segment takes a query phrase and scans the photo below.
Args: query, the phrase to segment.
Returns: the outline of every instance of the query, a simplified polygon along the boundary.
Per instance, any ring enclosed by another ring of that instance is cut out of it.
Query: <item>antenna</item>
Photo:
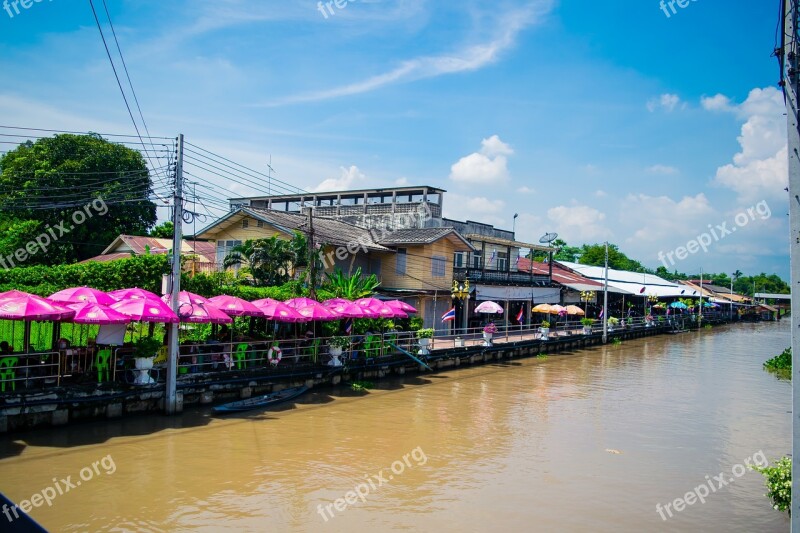
[[[558,238],[558,234],[556,233],[547,233],[538,240],[542,244],[548,244],[552,242]]]

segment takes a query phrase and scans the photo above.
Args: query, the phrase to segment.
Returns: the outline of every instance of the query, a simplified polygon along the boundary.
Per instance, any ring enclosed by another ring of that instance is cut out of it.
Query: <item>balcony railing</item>
[[[454,277],[459,280],[468,280],[472,283],[476,283],[500,285],[537,286],[545,286],[550,284],[550,278],[544,275],[528,274],[520,272],[510,272],[454,267]]]

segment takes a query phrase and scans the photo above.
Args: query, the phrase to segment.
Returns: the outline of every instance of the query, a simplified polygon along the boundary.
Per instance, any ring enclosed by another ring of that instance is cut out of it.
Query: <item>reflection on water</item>
[[[51,531],[117,530],[153,531],[238,529],[248,531],[357,531],[399,529],[426,531],[627,531],[678,530],[784,531],[789,519],[769,507],[761,475],[752,471],[665,522],[656,511],[656,504],[667,504],[761,450],[769,460],[790,452],[790,385],[761,370],[763,361],[789,346],[789,323],[718,327],[684,335],[651,338],[542,360],[528,359],[379,384],[381,388],[362,396],[346,390],[322,389],[283,409],[237,418],[211,418],[206,411],[189,413],[180,418],[139,418],[26,434],[13,442],[0,442],[0,490],[17,501],[53,485],[53,477],[79,479],[81,469],[110,454],[117,469],[111,475],[103,472],[31,513]],[[373,480],[364,499],[344,501],[350,491]],[[418,448],[425,455],[424,465],[409,455]]]

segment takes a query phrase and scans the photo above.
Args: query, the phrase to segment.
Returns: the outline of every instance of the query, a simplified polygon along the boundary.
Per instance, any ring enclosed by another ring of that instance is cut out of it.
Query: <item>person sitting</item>
[[[0,342],[0,355],[12,355],[13,353],[13,347],[11,347],[7,341],[4,341]]]

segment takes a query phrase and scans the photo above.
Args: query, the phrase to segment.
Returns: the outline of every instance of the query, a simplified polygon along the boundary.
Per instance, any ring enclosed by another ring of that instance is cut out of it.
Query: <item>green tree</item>
[[[652,272],[647,269],[638,261],[631,259],[619,250],[618,246],[609,243],[608,248],[608,254],[609,268],[624,270],[635,272]],[[604,266],[605,262],[605,244],[595,244],[589,245],[583,244],[581,252],[581,256],[579,260],[580,264],[595,266]]]
[[[173,238],[174,234],[174,225],[172,221],[167,221],[155,227],[150,231],[149,236],[156,238]]]
[[[0,212],[8,214],[18,221],[33,221],[38,223],[38,232],[44,232],[49,226],[55,236],[46,253],[39,253],[27,259],[27,264],[49,264],[72,263],[97,255],[120,234],[145,234],[156,221],[156,205],[149,200],[152,184],[146,163],[138,151],[108,141],[97,135],[75,135],[65,134],[24,143],[0,158]],[[6,255],[14,250],[0,250]]]

